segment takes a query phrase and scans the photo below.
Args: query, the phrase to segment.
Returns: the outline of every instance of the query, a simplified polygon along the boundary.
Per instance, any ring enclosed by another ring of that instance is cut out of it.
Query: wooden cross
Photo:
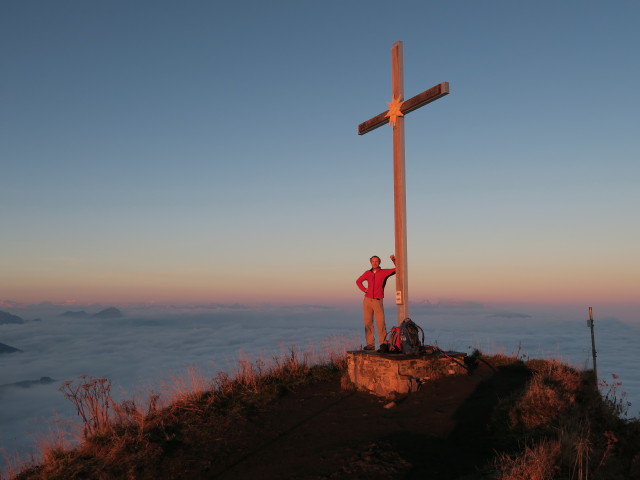
[[[408,113],[448,94],[449,90],[449,82],[443,82],[405,101],[404,100],[403,56],[403,45],[401,41],[396,41],[392,47],[392,102],[387,104],[390,109],[358,125],[358,134],[363,135],[387,123],[393,126],[394,195],[395,250],[396,260],[396,303],[398,307],[398,325],[409,316],[408,305],[408,294],[406,240],[406,198],[405,175],[404,122],[403,116]]]

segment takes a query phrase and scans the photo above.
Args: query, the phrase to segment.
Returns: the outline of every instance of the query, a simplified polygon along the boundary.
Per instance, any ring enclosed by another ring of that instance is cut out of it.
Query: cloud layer
[[[23,324],[0,325],[0,340],[24,352],[0,355],[0,432],[0,449],[27,451],[52,421],[54,412],[63,420],[76,420],[72,406],[58,390],[60,382],[87,375],[112,379],[115,397],[124,399],[158,387],[173,376],[181,376],[193,364],[208,375],[213,375],[221,369],[232,373],[240,356],[269,359],[293,345],[303,348],[320,343],[333,336],[345,336],[358,345],[363,341],[361,313],[358,308],[341,308],[318,305],[272,306],[223,305],[217,304],[185,307],[149,306],[123,308],[124,317],[112,319],[63,317],[59,315],[69,307],[49,305],[27,306],[11,312],[28,320]],[[535,357],[554,356],[582,368],[590,365],[591,352],[590,335],[581,310],[537,307],[490,307],[475,303],[425,303],[412,306],[412,318],[425,329],[426,342],[443,348],[469,352],[475,347],[489,353],[499,351]],[[640,404],[640,377],[634,367],[636,342],[640,335],[640,327],[623,323],[611,317],[596,321],[600,377],[608,381],[611,373],[619,374],[633,406],[630,413],[637,416]],[[395,308],[387,305],[387,326],[395,323]],[[90,314],[100,311],[105,306],[80,306]],[[39,382],[40,377],[52,377],[54,383]]]

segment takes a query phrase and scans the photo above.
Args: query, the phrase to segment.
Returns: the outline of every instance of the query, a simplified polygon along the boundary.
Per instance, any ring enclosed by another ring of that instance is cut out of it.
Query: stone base
[[[427,382],[446,375],[454,375],[467,374],[467,369],[463,366],[466,353],[456,352],[446,352],[446,356],[439,352],[416,355],[392,354],[385,354],[372,351],[348,351],[347,356],[347,368],[349,379],[359,390],[364,390],[383,397],[390,397],[415,391]]]

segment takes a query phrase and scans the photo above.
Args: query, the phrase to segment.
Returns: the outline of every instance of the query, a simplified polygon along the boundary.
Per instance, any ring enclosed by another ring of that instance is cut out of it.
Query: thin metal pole
[[[590,328],[591,332],[592,350],[593,364],[593,368],[596,385],[598,385],[597,364],[596,358],[597,356],[595,345],[594,327],[593,312],[592,307],[589,307],[589,319],[587,323]]]

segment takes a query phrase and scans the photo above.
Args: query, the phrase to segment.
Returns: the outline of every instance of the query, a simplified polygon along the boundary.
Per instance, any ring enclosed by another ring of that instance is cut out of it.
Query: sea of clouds
[[[59,390],[61,382],[85,375],[111,379],[113,396],[120,401],[159,390],[174,377],[183,377],[189,368],[195,366],[204,374],[214,376],[218,371],[235,372],[240,359],[269,359],[286,353],[290,348],[322,350],[327,340],[337,336],[357,349],[364,339],[360,309],[356,307],[339,307],[316,305],[277,306],[271,305],[210,305],[170,307],[144,306],[121,308],[124,317],[110,319],[61,317],[65,310],[83,310],[92,315],[105,306],[16,305],[9,309],[6,304],[0,309],[22,317],[26,323],[0,325],[0,342],[22,350],[18,353],[0,354],[0,450],[11,457],[18,453],[24,456],[33,450],[37,439],[45,436],[56,422],[79,421],[74,408]],[[424,303],[411,306],[411,316],[425,331],[427,344],[437,345],[444,349],[470,353],[475,347],[486,353],[501,353],[532,357],[554,357],[582,369],[592,367],[591,338],[586,308],[549,306],[491,306],[474,303]],[[630,402],[629,416],[640,416],[640,374],[635,367],[640,324],[628,314],[618,316],[612,311],[596,317],[595,329],[599,378],[610,384],[621,381],[617,394]],[[386,308],[388,327],[396,322],[395,308],[390,301]],[[54,379],[52,383],[39,383],[41,377]]]

